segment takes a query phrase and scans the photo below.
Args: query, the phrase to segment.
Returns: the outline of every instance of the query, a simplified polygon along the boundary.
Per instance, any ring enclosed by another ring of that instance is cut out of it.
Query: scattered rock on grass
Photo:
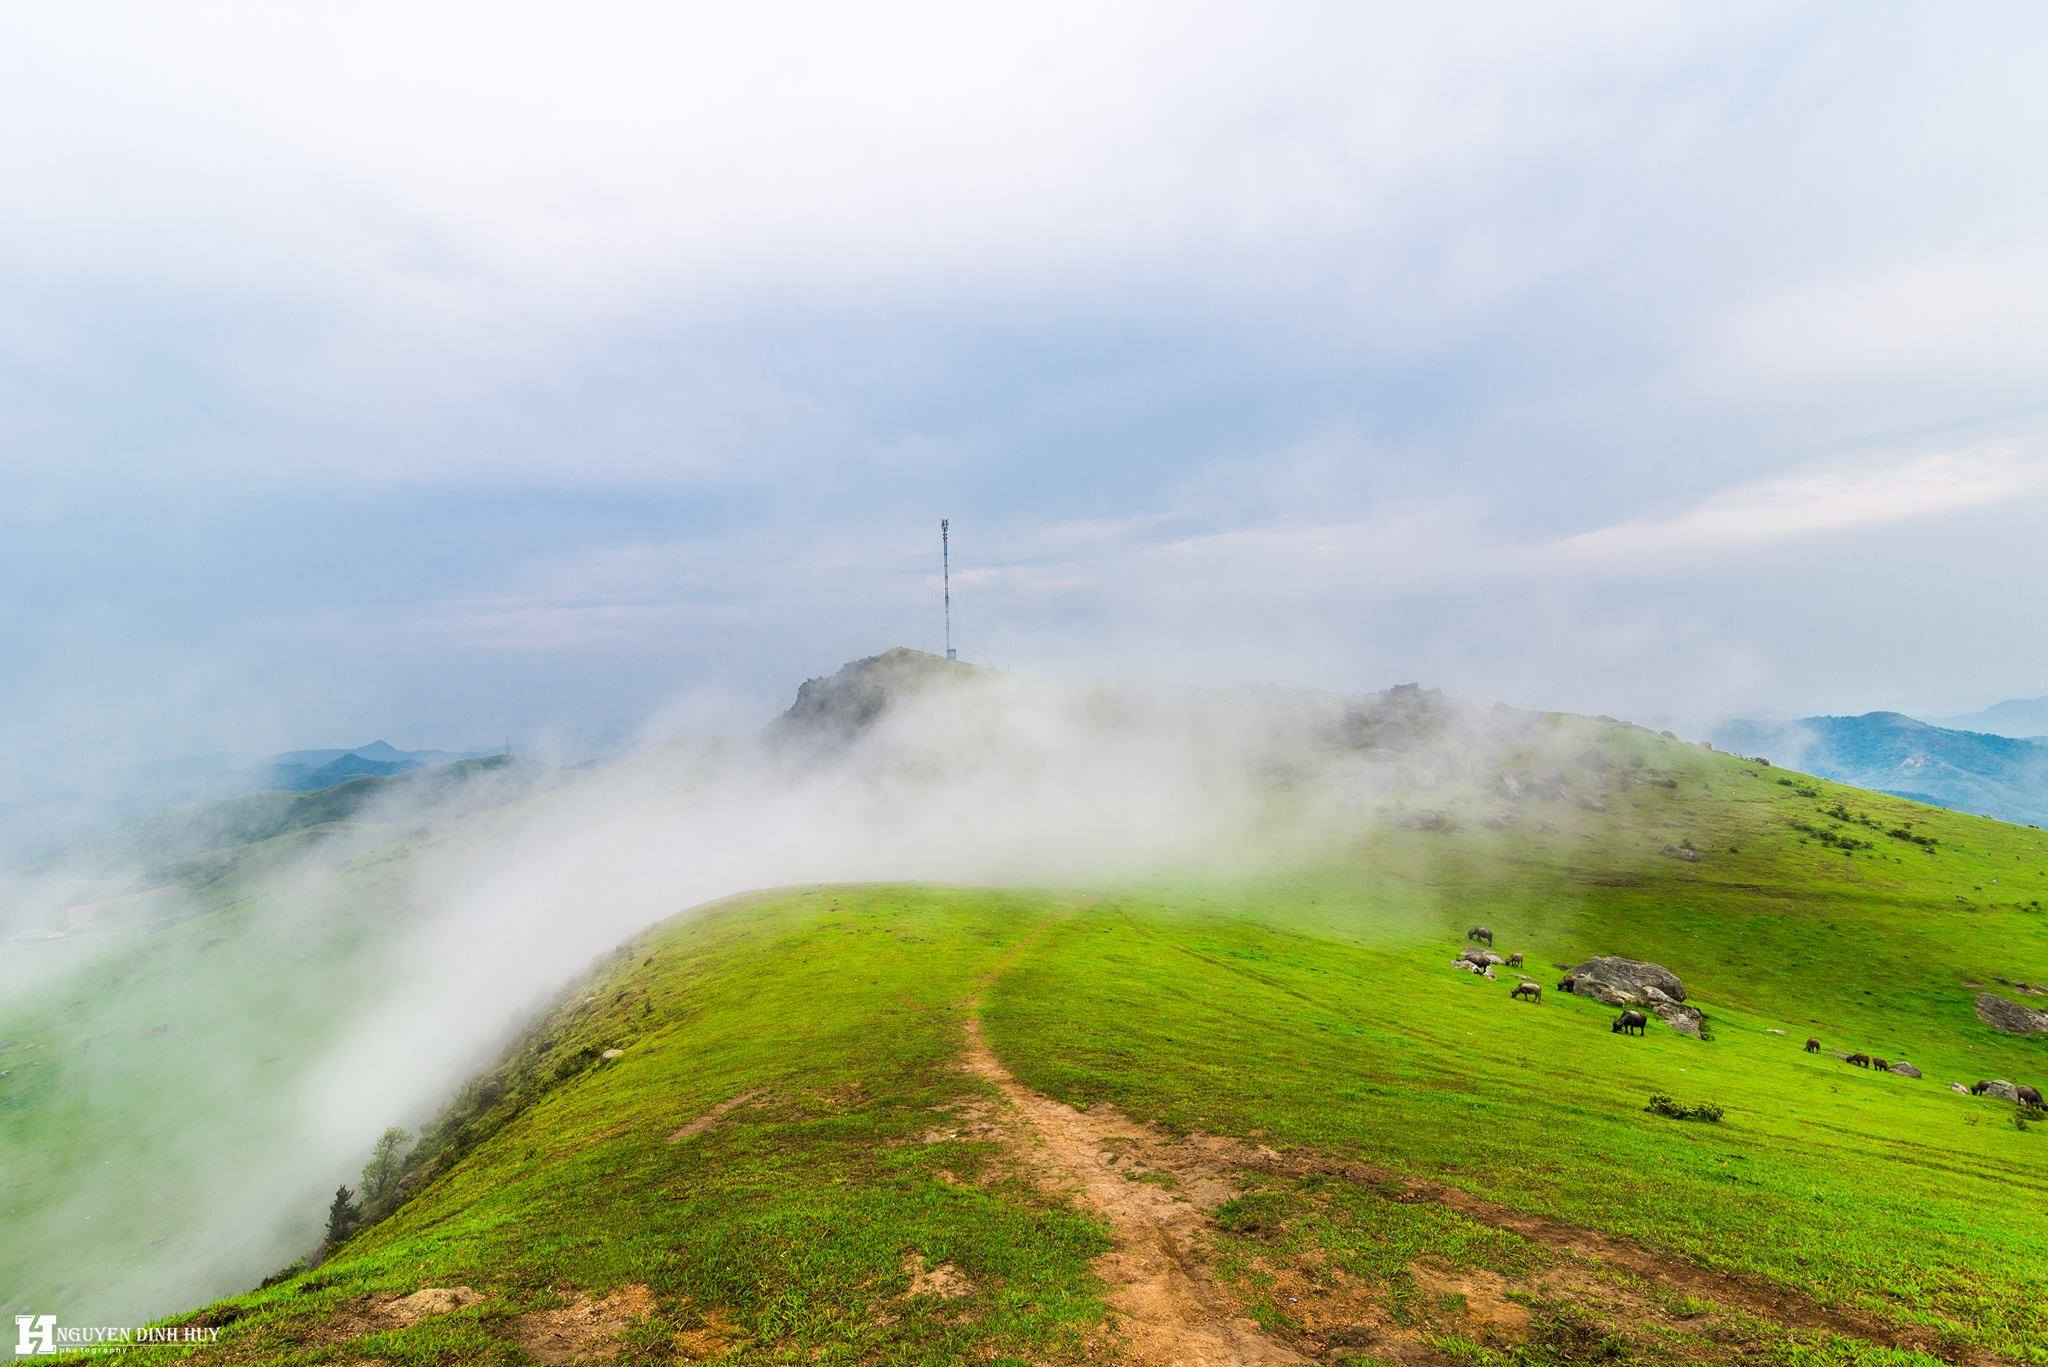
[[[2048,1034],[2048,1012],[2032,1009],[1993,993],[1978,993],[1974,1003],[1976,1013],[1981,1020],[1999,1030],[2016,1034]]]

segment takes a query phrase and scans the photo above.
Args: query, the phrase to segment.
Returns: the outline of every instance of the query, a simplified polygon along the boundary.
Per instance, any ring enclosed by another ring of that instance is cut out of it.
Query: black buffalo
[[[1820,1052],[1821,1048],[1820,1042],[1815,1038],[1810,1037],[1805,1041],[1804,1052],[1811,1054]]]
[[[2019,1085],[2016,1089],[2018,1102],[2022,1105],[2038,1107],[2043,1105],[2042,1093],[2035,1087],[2028,1085]]]
[[[1847,1055],[1844,1061],[1852,1065],[1867,1068],[1871,1067],[1871,1057],[1864,1053],[1858,1052]]]
[[[1478,942],[1482,941],[1490,947],[1494,942],[1494,934],[1490,929],[1483,926],[1476,926],[1468,930],[1465,938],[1469,941]]]
[[[1611,1033],[1643,1035],[1646,1029],[1647,1017],[1641,1011],[1630,1009],[1621,1013],[1610,1026]]]

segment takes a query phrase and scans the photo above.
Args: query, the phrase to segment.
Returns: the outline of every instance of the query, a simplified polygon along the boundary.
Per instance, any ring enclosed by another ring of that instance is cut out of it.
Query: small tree
[[[375,1206],[390,1195],[401,1173],[402,1153],[413,1137],[401,1127],[394,1126],[386,1130],[376,1142],[371,1158],[362,1171],[361,1190],[366,1203]]]
[[[361,1211],[354,1198],[354,1192],[344,1184],[337,1189],[329,1211],[325,1241],[330,1245],[338,1244],[347,1238],[360,1223]]]

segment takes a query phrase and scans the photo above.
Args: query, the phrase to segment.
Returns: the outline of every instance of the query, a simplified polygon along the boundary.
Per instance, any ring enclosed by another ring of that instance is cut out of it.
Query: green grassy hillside
[[[2048,1040],[1996,1033],[1971,1010],[1978,990],[2048,976],[2048,837],[1590,723],[1557,723],[1591,745],[1562,780],[1529,787],[1473,777],[1432,808],[1363,813],[1329,856],[1237,876],[1040,892],[877,885],[763,892],[678,916],[626,945],[571,988],[495,1072],[474,1082],[414,1155],[406,1202],[314,1267],[180,1321],[222,1330],[198,1361],[395,1363],[1177,1360],[1204,1343],[1243,1361],[2048,1363],[2048,1125],[2017,1126],[2014,1106],[1949,1091],[1978,1077],[2048,1080]],[[1475,920],[1552,988],[1556,965],[1611,952],[1665,963],[1710,1015],[1705,1041],[1653,1024],[1641,1040],[1610,1033],[1611,1009],[1549,990],[1535,1006],[1448,964]],[[1800,1049],[1805,1036],[1920,1066],[1922,1080],[1864,1071]],[[1645,1109],[1654,1094],[1723,1108],[1720,1121],[1679,1120]]]

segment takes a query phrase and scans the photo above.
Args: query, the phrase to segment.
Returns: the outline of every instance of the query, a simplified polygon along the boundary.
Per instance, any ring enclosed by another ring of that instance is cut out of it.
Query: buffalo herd
[[[1648,1018],[1643,1011],[1630,1008],[1622,1011],[1611,1024],[1610,1033],[1642,1036],[1646,1030]],[[1893,1067],[1888,1060],[1859,1051],[1844,1056],[1843,1061],[1855,1066],[1889,1073]],[[1543,989],[1536,982],[1525,980],[1510,988],[1510,998],[1540,1004]],[[2042,1093],[2034,1086],[2020,1085],[2014,1088],[2020,1106],[2043,1106]],[[1495,937],[1491,928],[1473,925],[1466,933],[1466,941],[1493,946]],[[1817,1038],[1807,1037],[1802,1050],[1808,1054],[1819,1054],[1823,1048]],[[1972,1095],[1981,1096],[1995,1084],[1981,1080],[1968,1090]],[[1506,957],[1507,966],[1518,968],[1524,964],[1524,954],[1518,951]],[[1558,991],[1571,993],[1576,980],[1568,975],[1558,983]]]

